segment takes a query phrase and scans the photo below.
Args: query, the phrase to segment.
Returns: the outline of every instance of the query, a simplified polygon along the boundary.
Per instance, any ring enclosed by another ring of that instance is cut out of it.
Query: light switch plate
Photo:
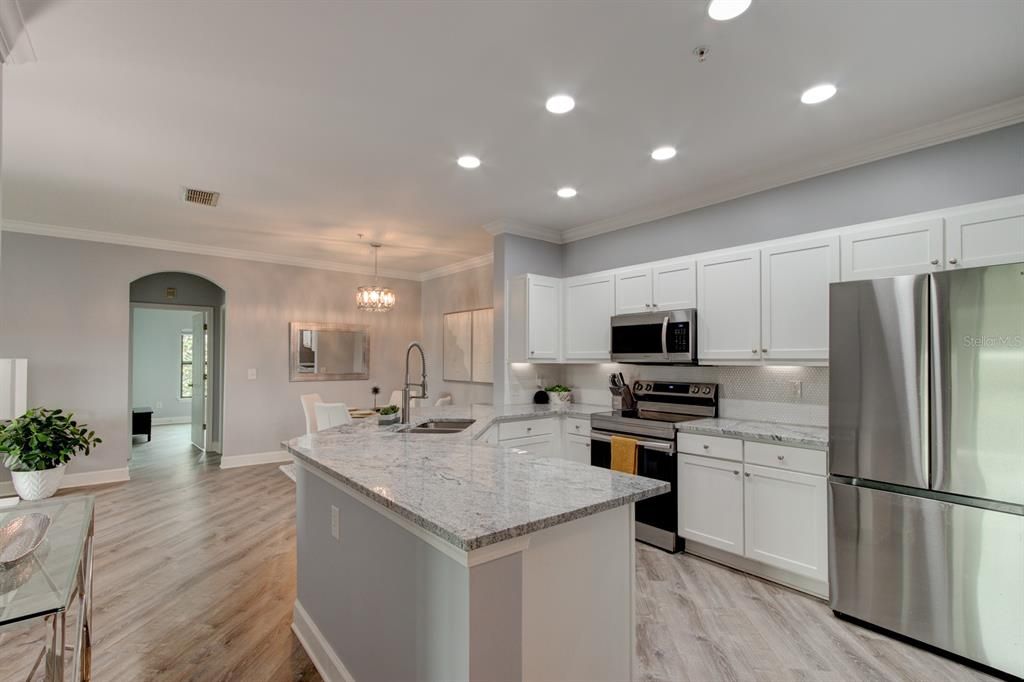
[[[257,369],[255,368],[249,368],[248,371],[248,380],[256,380],[257,378]]]
[[[802,396],[802,381],[794,380],[789,382],[789,393],[790,397],[800,399]]]

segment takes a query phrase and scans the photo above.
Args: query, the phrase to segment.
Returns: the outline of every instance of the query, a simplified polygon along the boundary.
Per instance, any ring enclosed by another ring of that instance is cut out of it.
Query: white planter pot
[[[549,400],[552,405],[564,404],[568,404],[572,402],[572,391],[568,392],[548,392]]]
[[[20,472],[15,470],[11,472],[13,485],[17,493],[22,499],[30,501],[48,498],[54,495],[58,488],[63,476],[66,465],[61,465],[55,468],[39,471]]]

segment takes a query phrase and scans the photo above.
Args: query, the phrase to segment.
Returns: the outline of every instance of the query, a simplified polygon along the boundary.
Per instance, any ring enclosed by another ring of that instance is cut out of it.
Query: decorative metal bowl
[[[39,513],[32,513],[15,517],[0,527],[0,564],[5,566],[15,563],[35,550],[42,542],[51,521],[47,515]]]

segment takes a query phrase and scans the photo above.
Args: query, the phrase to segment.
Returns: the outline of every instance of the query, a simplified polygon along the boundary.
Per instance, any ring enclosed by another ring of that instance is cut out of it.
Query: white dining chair
[[[352,418],[345,403],[321,403],[314,404],[315,412],[318,430],[323,430],[328,428],[352,423]]]
[[[318,393],[302,394],[300,398],[306,421],[306,434],[314,433],[318,430],[317,425],[317,418],[314,405],[323,401]]]

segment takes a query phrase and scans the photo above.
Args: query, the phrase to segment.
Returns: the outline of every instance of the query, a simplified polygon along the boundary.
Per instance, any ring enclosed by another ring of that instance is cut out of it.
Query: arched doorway
[[[130,390],[132,413],[132,465],[137,452],[155,452],[171,457],[178,455],[191,461],[208,461],[222,452],[223,394],[223,337],[226,295],[224,289],[204,277],[184,272],[158,272],[140,278],[130,283]]]

